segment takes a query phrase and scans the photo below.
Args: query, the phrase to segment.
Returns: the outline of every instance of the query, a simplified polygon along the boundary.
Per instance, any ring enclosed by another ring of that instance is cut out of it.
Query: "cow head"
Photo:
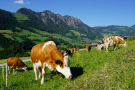
[[[99,42],[96,47],[97,50],[101,51],[101,50],[104,46],[103,40],[102,42]]]
[[[56,68],[58,72],[62,73],[66,78],[71,79],[72,77],[71,71],[70,68],[70,62],[68,58],[68,56],[64,56],[64,61],[65,62],[59,61],[55,64],[58,64]]]
[[[27,65],[25,65],[22,69],[25,71],[27,71]]]

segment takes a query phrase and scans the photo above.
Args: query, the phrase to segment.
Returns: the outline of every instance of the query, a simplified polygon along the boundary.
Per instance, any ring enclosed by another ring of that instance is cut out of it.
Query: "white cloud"
[[[30,2],[26,1],[28,2],[24,3],[24,1],[22,0],[16,0],[18,1],[14,1],[13,3],[22,4],[30,4]]]
[[[31,3],[27,1],[26,5],[27,4],[29,4]]]
[[[23,4],[24,4],[23,0],[17,0],[19,1],[14,1],[14,3]]]

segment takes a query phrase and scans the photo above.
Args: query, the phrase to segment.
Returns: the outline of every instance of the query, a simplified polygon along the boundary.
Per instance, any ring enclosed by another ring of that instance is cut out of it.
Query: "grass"
[[[10,30],[0,30],[0,33],[14,33]]]
[[[79,36],[88,36],[84,34],[81,34],[78,32],[74,30],[69,30],[72,32],[76,35]]]
[[[13,13],[13,14],[16,18],[18,21],[23,20],[29,20],[26,15],[25,15],[21,13]]]
[[[28,66],[29,71],[25,72],[21,69],[18,70],[17,74],[13,75],[12,74],[8,75],[8,86],[6,89],[5,84],[5,79],[2,78],[2,74],[0,69],[0,87],[1,89],[5,89],[14,90],[12,89],[19,90],[17,89],[23,90],[21,89],[29,90],[33,90],[37,89],[41,90],[45,89],[46,90],[134,90],[135,88],[134,83],[135,85],[135,64],[134,66],[135,60],[135,49],[134,45],[135,41],[129,41],[127,42],[128,46],[126,47],[116,47],[118,48],[114,51],[113,52],[113,48],[109,48],[109,52],[108,53],[103,50],[100,52],[98,51],[94,48],[93,47],[89,53],[88,53],[84,50],[77,52],[79,53],[74,53],[73,57],[69,57],[71,64],[71,70],[73,77],[71,80],[67,79],[61,74],[57,72],[54,70],[52,79],[54,80],[50,81],[49,80],[49,75],[50,71],[47,67],[46,70],[45,83],[42,85],[40,85],[40,83],[41,79],[36,81],[35,79],[35,75],[32,66],[33,68],[31,61],[25,62]]]

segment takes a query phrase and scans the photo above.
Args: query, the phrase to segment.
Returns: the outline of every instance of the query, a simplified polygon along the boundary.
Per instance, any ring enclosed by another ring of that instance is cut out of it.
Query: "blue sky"
[[[135,24],[135,0],[0,0],[0,9],[7,10],[5,11],[15,12],[21,8],[25,7],[26,8],[30,9],[36,12],[42,12],[46,10],[49,10],[55,14],[59,14],[63,16],[66,15],[72,16],[77,18],[81,20],[84,23],[91,27],[100,26],[118,25],[122,26],[129,26],[129,27]]]

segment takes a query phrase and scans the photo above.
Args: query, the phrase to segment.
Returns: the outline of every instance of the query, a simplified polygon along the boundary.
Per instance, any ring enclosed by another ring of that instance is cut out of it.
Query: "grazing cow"
[[[45,71],[45,67],[48,67],[51,71],[52,74],[52,71],[56,68],[57,71],[63,74],[66,78],[71,79],[72,77],[72,75],[70,69],[70,62],[68,58],[68,56],[63,56],[61,52],[60,52],[56,46],[56,44],[52,41],[48,41],[43,43],[42,43],[34,46],[31,51],[31,60],[33,64],[34,72],[35,72],[36,80],[38,79],[37,76],[37,68],[39,71],[39,79],[41,76],[41,68],[42,70],[42,75],[41,84],[45,83],[44,82]],[[51,73],[50,75],[50,80],[51,78]]]
[[[10,67],[13,67],[13,74],[15,74],[16,73],[18,68],[21,68],[25,71],[27,71],[27,65],[23,63],[21,59],[19,58],[13,57],[11,57],[7,59],[7,63],[9,72],[10,75]],[[16,67],[16,71],[15,73],[15,69]]]
[[[96,49],[100,51],[101,51],[102,48],[104,48],[104,42],[103,41],[99,42],[96,46]]]
[[[87,45],[85,46],[86,52],[89,52],[91,50],[91,46]]]
[[[74,52],[78,52],[79,50],[79,46],[78,48],[74,48]]]
[[[71,54],[72,56],[74,52],[74,48],[70,48]]]
[[[108,47],[110,46],[114,46],[114,50],[115,50],[117,46],[122,45],[126,47],[127,45],[125,40],[124,42],[124,39],[122,37],[118,36],[114,36],[110,37],[104,37],[102,45],[101,43],[98,44],[96,48],[98,48],[96,49],[101,51],[101,48],[104,47],[106,51],[107,53],[108,51]]]

